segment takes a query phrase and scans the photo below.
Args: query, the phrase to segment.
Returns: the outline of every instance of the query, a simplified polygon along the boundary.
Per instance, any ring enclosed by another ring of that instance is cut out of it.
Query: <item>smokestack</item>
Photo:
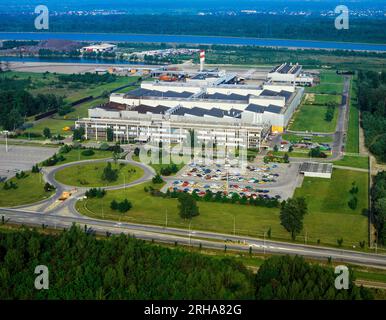
[[[201,50],[200,53],[200,72],[203,72],[204,68],[205,60],[205,50]]]

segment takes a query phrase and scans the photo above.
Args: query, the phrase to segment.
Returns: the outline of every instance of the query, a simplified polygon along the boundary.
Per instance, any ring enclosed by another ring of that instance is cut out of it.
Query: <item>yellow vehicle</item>
[[[59,199],[60,201],[64,201],[70,198],[71,194],[70,192],[65,191],[65,193],[64,191]]]

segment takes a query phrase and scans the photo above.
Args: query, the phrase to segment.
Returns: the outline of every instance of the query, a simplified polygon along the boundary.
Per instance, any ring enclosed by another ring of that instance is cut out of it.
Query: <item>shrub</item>
[[[152,178],[152,182],[155,184],[160,184],[164,182],[164,181],[160,175],[158,174]]]
[[[83,153],[80,153],[84,156],[91,156],[95,154],[95,152],[91,149],[87,149],[81,152]]]

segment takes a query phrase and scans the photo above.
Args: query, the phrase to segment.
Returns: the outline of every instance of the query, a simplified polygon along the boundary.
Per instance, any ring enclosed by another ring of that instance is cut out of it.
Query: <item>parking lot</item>
[[[44,147],[22,146],[9,145],[7,153],[5,144],[0,144],[0,179],[9,178],[14,176],[17,172],[22,170],[25,171],[31,170],[32,166],[52,156],[57,150],[56,148]]]
[[[210,165],[206,165],[198,163],[190,163],[181,170],[176,177],[170,178],[166,178],[167,183],[163,190],[178,191],[192,193],[194,190],[198,195],[203,196],[208,189],[214,193],[221,192],[231,197],[234,192],[241,196],[266,198],[266,199],[273,198],[283,200],[293,196],[296,187],[300,186],[302,182],[302,177],[299,173],[299,164],[282,164],[270,163],[272,164],[257,163],[249,164],[245,170],[236,167],[231,165],[222,165],[218,164]]]

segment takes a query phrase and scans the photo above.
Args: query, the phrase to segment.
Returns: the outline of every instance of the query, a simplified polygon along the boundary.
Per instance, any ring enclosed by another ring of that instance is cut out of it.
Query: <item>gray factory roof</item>
[[[247,96],[236,94],[232,94],[228,95],[219,93],[216,93],[212,94],[207,94],[202,97],[206,99],[223,100],[228,100],[243,101],[247,101],[249,96]]]
[[[270,73],[279,72],[277,73],[284,74],[295,74],[299,71],[298,70],[302,68],[300,65],[294,65],[287,63],[280,65],[275,67]]]
[[[229,109],[231,110],[225,112],[224,115],[225,116],[237,118],[241,118],[241,114],[244,112],[241,110],[240,110],[232,108],[233,109]]]
[[[330,163],[319,163],[309,162],[305,162],[301,164],[300,169],[299,169],[301,173],[307,172],[320,173],[332,173],[333,167],[334,166]]]
[[[155,107],[144,105],[139,105],[129,110],[132,111],[137,111],[138,113],[145,114],[151,112],[149,113],[156,114],[163,114],[168,110],[171,108],[163,106],[160,105]]]
[[[207,109],[196,107],[195,107],[191,109],[183,107],[181,107],[173,111],[172,115],[184,116],[185,115],[191,115],[199,117],[202,117],[206,115],[219,118],[223,118],[224,116],[236,118],[240,118],[242,111],[234,109],[227,111],[217,108]]]
[[[282,107],[273,105],[269,105],[265,110],[267,112],[280,114],[282,110]]]
[[[282,110],[282,107],[273,105],[265,106],[258,105],[254,104],[249,104],[247,108],[244,110],[257,113],[262,113],[267,112],[280,114]]]
[[[249,104],[245,110],[248,111],[258,113],[263,113],[266,108],[267,107],[259,105],[253,104]]]
[[[131,91],[126,94],[127,96],[138,97],[167,97],[174,98],[172,97],[179,98],[187,98],[193,95],[191,92],[185,92],[187,91],[182,92],[168,91],[164,92],[155,90],[151,90],[140,88]]]
[[[284,97],[287,102],[291,97],[293,94],[292,92],[281,90],[283,91],[278,92],[266,89],[261,92],[260,96],[273,96]]]

